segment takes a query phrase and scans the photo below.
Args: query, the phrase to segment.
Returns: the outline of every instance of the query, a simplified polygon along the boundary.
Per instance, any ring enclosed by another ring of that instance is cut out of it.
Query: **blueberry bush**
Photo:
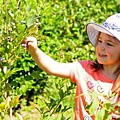
[[[117,12],[120,12],[120,2],[116,0],[107,0],[103,1],[99,0],[53,0],[1,0],[0,3],[0,14],[1,12],[0,21],[0,84],[0,116],[2,120],[6,119],[6,115],[7,116],[12,119],[16,118],[22,120],[24,119],[27,120],[31,119],[30,114],[32,109],[38,110],[38,117],[32,119],[51,120],[74,120],[74,107],[75,85],[74,83],[67,79],[57,78],[59,77],[52,76],[46,73],[39,68],[32,59],[30,55],[21,45],[23,39],[28,36],[33,36],[37,38],[39,48],[56,60],[62,62],[72,62],[77,60],[88,59],[95,60],[94,50],[93,46],[89,42],[86,32],[86,25],[91,21],[101,23],[109,16]],[[91,113],[96,109],[97,104],[93,104],[87,108],[89,108]],[[103,110],[97,119],[99,119],[100,115],[104,117],[100,117],[105,119]],[[26,113],[27,111],[28,115],[24,116],[23,113]],[[29,106],[33,107],[29,110]]]

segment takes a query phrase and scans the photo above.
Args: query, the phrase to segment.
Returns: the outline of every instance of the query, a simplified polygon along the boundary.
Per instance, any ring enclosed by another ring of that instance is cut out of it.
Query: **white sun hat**
[[[87,34],[89,39],[93,45],[94,47],[96,45],[97,41],[97,37],[99,32],[102,32],[115,37],[116,38],[120,41],[120,13],[117,13],[107,18],[107,20],[101,25],[94,23],[89,23],[87,26]]]

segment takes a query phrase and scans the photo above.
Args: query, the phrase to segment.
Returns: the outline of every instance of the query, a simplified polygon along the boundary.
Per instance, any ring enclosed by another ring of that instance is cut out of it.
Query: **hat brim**
[[[95,23],[89,23],[87,26],[87,34],[89,39],[93,45],[94,47],[96,45],[97,41],[98,33],[101,32],[105,33],[112,36],[114,35],[111,33],[101,25],[99,25]]]

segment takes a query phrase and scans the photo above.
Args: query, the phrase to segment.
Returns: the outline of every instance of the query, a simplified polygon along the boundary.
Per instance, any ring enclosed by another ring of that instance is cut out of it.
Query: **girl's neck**
[[[116,80],[118,75],[120,72],[119,68],[117,67],[118,68],[114,67],[103,66],[103,69],[101,70],[104,75],[111,79]]]
[[[103,70],[101,70],[103,74],[107,77],[111,79],[116,80],[117,76],[118,75],[112,74]]]

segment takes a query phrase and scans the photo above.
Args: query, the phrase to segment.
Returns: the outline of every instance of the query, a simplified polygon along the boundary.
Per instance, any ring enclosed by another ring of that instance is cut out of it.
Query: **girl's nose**
[[[104,51],[106,49],[103,47],[101,47],[101,50]]]
[[[102,51],[106,50],[105,49],[105,46],[102,42],[100,46],[99,46]]]

